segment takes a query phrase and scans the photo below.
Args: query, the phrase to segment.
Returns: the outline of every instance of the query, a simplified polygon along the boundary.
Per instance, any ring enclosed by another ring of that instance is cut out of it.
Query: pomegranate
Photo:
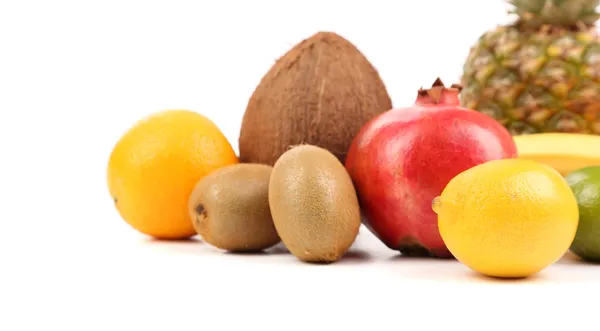
[[[432,209],[432,200],[440,194],[450,180],[459,173],[481,163],[496,159],[517,157],[517,149],[510,133],[492,117],[460,106],[459,101],[460,86],[453,85],[447,89],[438,77],[430,89],[420,89],[413,107],[392,109],[373,118],[363,126],[351,144],[345,163],[346,168],[354,182],[359,198],[365,226],[379,238],[389,248],[400,251],[403,255],[452,258],[439,233],[436,215]]]

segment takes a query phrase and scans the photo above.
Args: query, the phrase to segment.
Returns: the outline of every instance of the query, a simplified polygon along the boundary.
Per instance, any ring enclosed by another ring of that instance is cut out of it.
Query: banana
[[[519,135],[512,137],[516,144],[519,158],[536,161],[551,166],[564,176],[575,170],[590,166],[596,166],[600,165],[600,135],[565,133],[539,133],[537,134]]]

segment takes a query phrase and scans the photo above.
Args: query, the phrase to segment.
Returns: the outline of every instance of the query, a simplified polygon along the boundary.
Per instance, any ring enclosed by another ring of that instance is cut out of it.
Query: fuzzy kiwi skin
[[[201,179],[196,185],[189,199],[188,208],[194,226],[197,232],[204,241],[218,248],[232,252],[257,252],[273,246],[281,241],[274,226],[268,202],[268,188],[272,167],[259,164],[235,164],[218,169]]]
[[[361,222],[360,212],[357,195],[351,179],[343,165],[335,155],[323,148],[311,145],[301,145],[292,148],[284,153],[274,165],[269,184],[269,203],[275,226],[283,242],[290,252],[302,261],[328,263],[335,262],[342,258],[356,239]]]

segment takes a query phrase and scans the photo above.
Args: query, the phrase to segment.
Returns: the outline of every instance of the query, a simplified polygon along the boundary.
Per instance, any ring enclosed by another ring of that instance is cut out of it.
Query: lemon
[[[433,199],[433,209],[437,213],[440,234],[448,248],[457,260],[475,271],[488,276],[506,278],[520,278],[530,276],[541,271],[562,257],[569,248],[575,236],[579,218],[577,201],[566,181],[557,171],[548,166],[534,161],[519,159],[502,159],[487,162],[471,168],[454,177],[447,185],[439,197]]]

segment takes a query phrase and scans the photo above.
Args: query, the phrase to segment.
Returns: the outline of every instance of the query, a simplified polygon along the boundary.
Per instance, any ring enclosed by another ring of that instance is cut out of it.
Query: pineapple
[[[514,10],[510,13],[518,15],[514,23],[483,34],[471,49],[463,68],[461,100],[462,106],[487,114],[501,123],[514,135],[550,132],[600,134],[600,40],[593,25],[600,16],[597,11],[600,0],[509,0]]]

